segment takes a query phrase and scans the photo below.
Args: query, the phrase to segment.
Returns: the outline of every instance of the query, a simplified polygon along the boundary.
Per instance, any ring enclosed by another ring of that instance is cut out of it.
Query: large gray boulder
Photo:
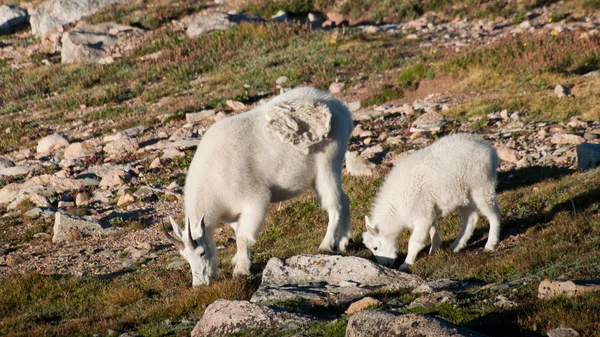
[[[252,302],[264,304],[273,304],[284,301],[291,300],[300,301],[309,306],[313,304],[329,304],[336,305],[345,304],[375,292],[387,291],[412,290],[425,282],[417,276],[401,272],[397,270],[384,267],[369,260],[357,257],[350,257],[323,255],[298,255],[285,260],[274,258],[269,260],[264,270],[261,285],[251,298]]]
[[[207,307],[202,319],[198,322],[191,334],[192,337],[209,337],[227,335],[249,329],[258,329],[263,330],[268,329],[295,328],[309,325],[316,320],[311,317],[303,314],[280,309],[261,306],[245,301],[235,301],[219,299]]]
[[[27,11],[19,7],[8,5],[0,6],[0,34],[7,34],[12,33],[19,28],[27,24],[29,17]]]
[[[64,25],[76,22],[83,17],[93,14],[97,10],[106,6],[118,3],[126,3],[132,0],[48,0],[31,12],[30,22],[32,29],[32,33],[42,39],[54,30]]]
[[[475,332],[469,329],[457,326],[440,318],[411,314],[398,315],[381,311],[365,310],[354,315],[349,319],[346,331],[346,337],[370,337],[374,336],[421,337],[484,337],[486,335]]]

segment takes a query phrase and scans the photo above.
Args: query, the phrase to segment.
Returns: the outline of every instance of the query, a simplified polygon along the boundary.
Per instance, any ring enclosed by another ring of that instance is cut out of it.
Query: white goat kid
[[[329,213],[329,222],[325,236],[319,248],[322,251],[332,251],[336,246],[341,252],[345,250],[351,236],[349,200],[341,186],[341,174],[344,156],[353,126],[351,114],[344,104],[327,93],[311,88],[299,88],[285,93],[250,111],[221,121],[210,127],[202,138],[188,171],[184,192],[185,202],[185,228],[183,232],[171,217],[171,223],[177,239],[167,233],[167,238],[176,245],[181,254],[190,264],[193,276],[193,286],[205,284],[219,277],[213,232],[219,222],[230,223],[236,234],[237,252],[232,261],[234,267],[233,276],[249,275],[251,263],[249,249],[255,243],[270,203],[283,201],[297,196],[312,186],[315,190],[322,206]]]
[[[440,245],[441,241],[436,229],[438,216],[443,216],[457,209],[462,221],[461,231],[451,247],[452,251],[457,252],[464,248],[474,231],[478,218],[478,210],[488,219],[490,226],[489,234],[485,249],[489,251],[494,250],[499,241],[500,225],[500,210],[496,198],[496,187],[498,159],[495,149],[479,136],[468,134],[456,134],[442,138],[426,148],[417,151],[401,159],[387,177],[385,182],[377,196],[371,212],[371,219],[365,217],[367,231],[363,233],[363,243],[372,251],[379,263],[392,266],[397,256],[397,237],[404,228],[412,231],[408,244],[408,251],[405,261],[399,269],[406,270],[413,265],[417,255],[425,246],[429,235],[431,242],[430,254]]]

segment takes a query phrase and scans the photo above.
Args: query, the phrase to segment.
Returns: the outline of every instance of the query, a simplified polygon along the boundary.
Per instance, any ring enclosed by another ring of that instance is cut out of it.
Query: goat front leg
[[[237,251],[232,260],[233,270],[233,276],[238,277],[250,275],[251,261],[250,248],[256,241],[257,236],[264,220],[268,204],[267,202],[267,206],[262,205],[259,207],[247,209],[240,216],[236,231],[236,239]]]
[[[426,242],[428,238],[431,224],[431,222],[427,223],[417,223],[415,224],[413,232],[410,237],[408,244],[408,250],[407,255],[405,261],[399,268],[399,270],[404,271],[408,271],[414,263],[419,252],[426,246]]]

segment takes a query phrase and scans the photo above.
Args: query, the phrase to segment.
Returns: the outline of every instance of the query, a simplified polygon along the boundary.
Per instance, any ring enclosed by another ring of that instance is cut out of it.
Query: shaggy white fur
[[[345,250],[351,235],[349,200],[341,186],[341,174],[344,157],[353,127],[351,115],[347,107],[329,94],[312,88],[299,88],[285,93],[250,111],[218,122],[208,129],[199,145],[188,171],[184,192],[186,225],[183,232],[173,220],[171,222],[175,233],[181,242],[178,247],[191,266],[194,286],[209,283],[211,279],[219,277],[216,259],[216,249],[213,236],[214,230],[219,222],[229,222],[236,233],[237,252],[233,259],[235,277],[250,274],[250,247],[254,244],[267,212],[270,203],[282,201],[295,197],[311,187],[315,190],[322,206],[328,211],[329,221],[326,234],[319,248],[323,251],[330,251],[337,247],[341,252]]]
[[[485,250],[494,250],[499,240],[500,224],[500,210],[496,198],[496,186],[498,158],[494,147],[477,135],[467,134],[456,134],[442,138],[426,148],[417,151],[401,159],[388,176],[377,197],[371,212],[371,218],[365,217],[367,229],[363,234],[363,242],[375,255],[379,263],[392,265],[397,256],[397,237],[404,228],[412,231],[408,246],[408,253],[404,263],[399,269],[407,270],[413,264],[418,253],[425,247],[428,235],[432,242],[430,253],[434,251],[441,242],[436,229],[436,218],[457,209],[462,219],[462,229],[450,249],[457,252],[464,248],[472,235],[478,219],[478,210],[489,220],[490,228]]]

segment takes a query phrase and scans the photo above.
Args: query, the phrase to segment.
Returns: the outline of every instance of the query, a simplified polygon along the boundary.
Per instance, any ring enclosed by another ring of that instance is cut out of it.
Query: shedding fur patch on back
[[[327,106],[321,103],[307,104],[297,107],[283,103],[272,107],[266,112],[265,117],[267,121],[266,129],[281,139],[282,142],[291,144],[295,148],[304,154],[308,154],[310,146],[319,143],[328,136],[331,128],[331,112]]]

